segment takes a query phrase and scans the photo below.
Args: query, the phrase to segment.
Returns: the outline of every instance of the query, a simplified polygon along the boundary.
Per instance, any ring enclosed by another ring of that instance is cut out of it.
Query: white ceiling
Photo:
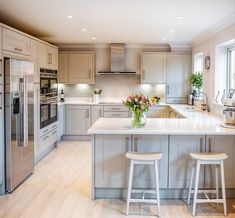
[[[235,0],[13,0],[0,0],[0,21],[39,37],[45,40],[55,43],[107,43],[114,42],[137,43],[144,43],[148,44],[157,43],[184,44],[190,44],[220,23],[224,22],[235,15]],[[73,19],[68,19],[66,15],[72,15]],[[184,16],[183,20],[176,17],[180,15]],[[81,31],[84,27],[88,30],[85,32]],[[90,39],[94,36],[96,40]],[[174,28],[174,32],[169,31]],[[165,42],[163,38],[167,39]]]

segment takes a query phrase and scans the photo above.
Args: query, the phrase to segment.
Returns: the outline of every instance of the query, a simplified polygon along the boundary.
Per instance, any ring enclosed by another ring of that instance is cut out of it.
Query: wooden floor
[[[35,167],[34,174],[29,178],[12,194],[0,197],[0,218],[35,218],[39,217],[48,218],[111,218],[127,217],[124,215],[125,209],[125,202],[121,200],[103,200],[91,201],[91,146],[90,142],[62,142],[57,149],[54,150]],[[184,218],[191,217],[189,210],[181,200],[162,200],[162,217],[171,218]],[[146,217],[144,218],[153,217],[155,210],[155,206],[133,204],[130,209],[134,214],[129,217]],[[201,217],[224,217],[222,216],[206,216],[212,208],[214,214],[222,212],[222,208],[215,205],[207,206],[200,206],[199,210]],[[229,201],[229,217],[235,217],[235,211],[232,206],[235,205],[235,201]]]

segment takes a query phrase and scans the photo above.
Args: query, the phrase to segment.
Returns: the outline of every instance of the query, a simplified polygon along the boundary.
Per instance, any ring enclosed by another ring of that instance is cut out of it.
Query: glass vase
[[[147,117],[145,113],[143,112],[138,112],[140,111],[135,112],[133,111],[131,119],[131,123],[133,128],[140,128],[145,126],[147,122]]]

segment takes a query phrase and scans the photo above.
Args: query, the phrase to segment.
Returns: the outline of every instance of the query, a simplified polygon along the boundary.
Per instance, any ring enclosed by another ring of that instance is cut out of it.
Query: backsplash
[[[159,95],[164,103],[165,101],[165,85],[163,84],[156,85],[144,84],[140,84],[140,77],[137,75],[96,75],[96,85],[78,84],[59,84],[59,92],[63,88],[66,97],[93,97],[93,88],[98,88],[103,90],[100,97],[103,98],[126,98],[129,94],[134,93],[138,93],[140,92],[148,96]]]

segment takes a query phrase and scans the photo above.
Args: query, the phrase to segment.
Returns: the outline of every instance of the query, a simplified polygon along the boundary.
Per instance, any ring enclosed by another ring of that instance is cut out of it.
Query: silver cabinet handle
[[[203,138],[200,138],[200,152],[203,152]]]
[[[127,137],[125,138],[125,142],[126,150],[129,151],[130,151],[129,147],[129,143],[130,141],[129,137]]]
[[[121,109],[122,108],[114,107],[109,109],[112,109],[110,110],[117,111],[117,110],[120,111]]]
[[[48,53],[48,64],[52,64],[52,53]]]
[[[48,136],[46,136],[42,139],[44,140],[50,137]]]
[[[208,144],[209,148],[208,149],[210,154],[212,151],[212,139],[210,138],[208,140]]]
[[[143,79],[145,79],[145,70],[142,71],[143,75]]]
[[[134,142],[133,149],[132,150],[137,152],[137,147],[138,141],[138,137],[134,137]]]
[[[15,47],[14,50],[20,52],[22,52],[22,49],[20,48]]]
[[[167,94],[168,96],[170,92],[170,88],[168,84],[166,88],[167,90]]]
[[[89,78],[91,78],[91,70],[89,70]]]
[[[88,120],[89,118],[89,109],[86,110],[86,116]]]
[[[122,115],[120,114],[116,114],[118,113],[114,114],[110,114],[111,117],[120,117]]]

